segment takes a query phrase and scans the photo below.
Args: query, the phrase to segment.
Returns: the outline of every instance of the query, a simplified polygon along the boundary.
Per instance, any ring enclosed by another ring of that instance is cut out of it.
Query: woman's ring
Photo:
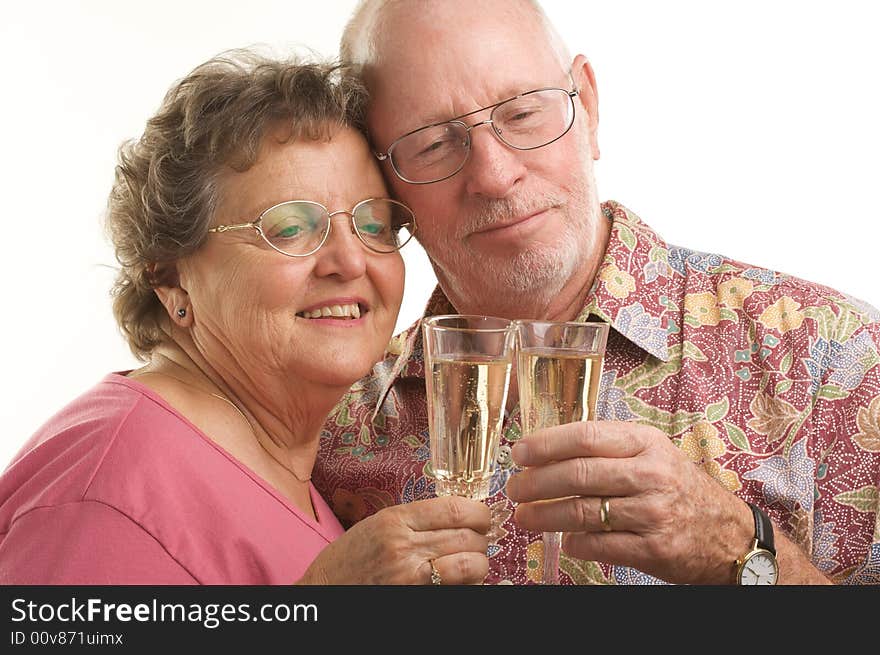
[[[429,563],[431,567],[431,583],[434,585],[442,585],[442,579],[439,572],[436,567],[433,559],[429,559]]]

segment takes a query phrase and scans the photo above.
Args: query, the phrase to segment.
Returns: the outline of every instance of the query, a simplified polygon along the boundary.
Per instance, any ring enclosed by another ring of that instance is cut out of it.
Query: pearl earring
[[[185,317],[187,312],[185,308],[180,308],[177,310],[177,314],[179,318],[183,318]]]

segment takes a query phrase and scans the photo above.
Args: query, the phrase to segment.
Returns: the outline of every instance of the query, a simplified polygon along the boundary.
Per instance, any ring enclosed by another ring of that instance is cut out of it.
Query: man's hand
[[[490,526],[490,511],[484,503],[457,497],[442,497],[385,508],[354,525],[351,529],[323,550],[308,569],[299,584],[431,584],[431,559],[444,584],[479,584],[488,573],[488,533]]]
[[[563,425],[534,432],[513,446],[512,455],[517,464],[526,468],[507,481],[507,495],[518,504],[514,519],[528,531],[564,531],[563,550],[573,557],[630,566],[670,582],[693,584],[727,584],[733,582],[735,559],[745,553],[755,532],[750,508],[704,472],[657,429],[631,422],[593,421]],[[600,522],[600,502],[608,498],[611,532]]]

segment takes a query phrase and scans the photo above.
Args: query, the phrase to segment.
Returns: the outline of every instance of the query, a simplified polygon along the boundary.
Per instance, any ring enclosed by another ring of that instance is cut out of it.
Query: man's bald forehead
[[[493,20],[503,22],[518,18],[535,20],[543,31],[563,67],[567,66],[570,59],[566,46],[536,0],[444,0],[440,2],[433,0],[360,0],[344,30],[340,46],[340,56],[343,61],[368,68],[379,63],[383,53],[381,44],[389,40],[387,31],[395,32],[422,24],[439,28],[454,24],[466,29],[475,25],[475,21],[483,22]],[[425,43],[426,48],[440,44]]]

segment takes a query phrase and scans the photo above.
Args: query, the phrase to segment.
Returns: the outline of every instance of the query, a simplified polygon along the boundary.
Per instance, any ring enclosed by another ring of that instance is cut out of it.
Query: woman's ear
[[[151,273],[155,279],[162,281],[154,287],[154,291],[165,309],[172,323],[182,328],[189,328],[193,323],[192,310],[188,294],[184,289],[179,286],[179,278],[175,265],[162,266],[161,274],[155,264],[151,269]]]
[[[571,70],[571,75],[579,92],[579,102],[587,114],[592,157],[595,161],[601,157],[598,143],[598,125],[599,121],[598,104],[598,95],[594,72],[589,62],[584,55],[580,54],[575,57]]]

